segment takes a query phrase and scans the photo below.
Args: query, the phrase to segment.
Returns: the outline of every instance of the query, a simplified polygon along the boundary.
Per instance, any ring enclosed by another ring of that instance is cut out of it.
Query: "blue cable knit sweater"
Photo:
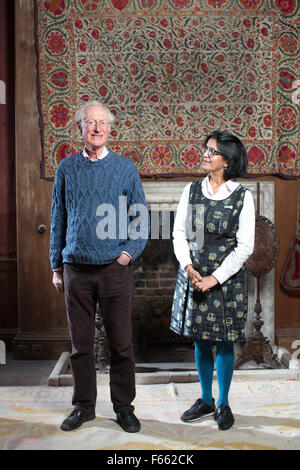
[[[64,262],[71,263],[103,265],[110,263],[121,255],[122,251],[127,252],[134,260],[142,252],[146,244],[148,235],[148,213],[144,193],[138,172],[133,162],[110,151],[106,157],[100,160],[91,162],[79,153],[62,160],[57,168],[52,197],[50,248],[50,258],[52,270],[61,267]]]

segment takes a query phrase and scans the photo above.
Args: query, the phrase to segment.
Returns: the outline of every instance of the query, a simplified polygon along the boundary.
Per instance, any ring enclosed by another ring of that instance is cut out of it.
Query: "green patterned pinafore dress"
[[[247,282],[245,265],[238,272],[221,285],[219,283],[207,292],[203,293],[195,290],[191,284],[187,273],[179,267],[174,295],[170,328],[176,333],[190,338],[194,340],[226,341],[228,342],[245,341],[245,328],[247,312]],[[204,210],[204,242],[202,248],[190,250],[193,266],[203,277],[211,274],[221,265],[223,261],[234,249],[237,243],[236,236],[239,226],[239,217],[243,204],[246,189],[241,185],[226,199],[217,201],[206,198],[202,193],[201,180],[190,185],[189,203],[191,210],[192,225],[195,232],[197,220],[197,212],[200,204]]]

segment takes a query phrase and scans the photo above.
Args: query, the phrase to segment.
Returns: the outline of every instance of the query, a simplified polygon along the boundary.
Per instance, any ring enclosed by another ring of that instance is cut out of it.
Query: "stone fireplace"
[[[133,315],[133,323],[135,354],[137,363],[178,362],[190,362],[194,360],[193,345],[190,340],[175,334],[169,328],[173,294],[175,285],[178,263],[173,253],[172,234],[173,223],[178,203],[184,187],[188,182],[176,181],[160,181],[158,182],[143,182],[147,202],[151,217],[151,236],[143,253],[135,262],[135,305]],[[270,344],[274,345],[274,271],[272,270],[261,279],[261,300],[264,325],[262,329],[263,334],[270,340]],[[260,190],[260,214],[274,222],[274,182],[259,182]],[[254,318],[254,309],[256,297],[254,278],[249,275],[249,284],[247,336],[253,333],[252,322]],[[257,182],[247,180],[242,183],[250,190],[257,205]]]

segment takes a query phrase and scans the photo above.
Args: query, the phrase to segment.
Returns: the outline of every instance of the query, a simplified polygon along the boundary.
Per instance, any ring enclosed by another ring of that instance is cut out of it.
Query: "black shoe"
[[[233,415],[229,406],[224,404],[221,404],[216,410],[215,415],[215,419],[217,422],[218,426],[220,430],[226,430],[230,429],[233,425],[234,423],[234,419]]]
[[[207,404],[201,399],[200,398],[196,400],[196,401],[192,407],[183,413],[180,419],[185,422],[191,422],[196,421],[202,418],[203,417],[209,416],[214,414],[215,410],[215,402],[213,398],[213,405],[211,406]]]
[[[132,410],[128,409],[124,409],[117,413],[116,414],[117,418],[117,422],[125,432],[134,433],[140,431],[141,427],[141,425],[139,421],[135,415],[134,414]]]
[[[92,420],[96,417],[94,413],[86,413],[81,410],[77,409],[74,409],[70,415],[65,419],[61,425],[60,429],[64,431],[70,431],[79,428],[84,422]]]

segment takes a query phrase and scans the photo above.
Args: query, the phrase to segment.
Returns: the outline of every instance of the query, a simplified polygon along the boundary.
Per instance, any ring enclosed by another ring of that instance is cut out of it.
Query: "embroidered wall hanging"
[[[42,150],[42,178],[52,180],[58,163],[83,147],[73,117],[79,104],[96,99],[106,104],[116,117],[108,144],[112,150],[132,159],[136,164],[141,176],[203,175],[201,165],[203,140],[207,134],[216,129],[228,130],[241,138],[249,151],[249,176],[268,175],[299,176],[299,145],[300,140],[299,115],[300,90],[299,61],[300,2],[295,0],[40,0],[35,0],[35,24],[38,76],[38,89]]]

